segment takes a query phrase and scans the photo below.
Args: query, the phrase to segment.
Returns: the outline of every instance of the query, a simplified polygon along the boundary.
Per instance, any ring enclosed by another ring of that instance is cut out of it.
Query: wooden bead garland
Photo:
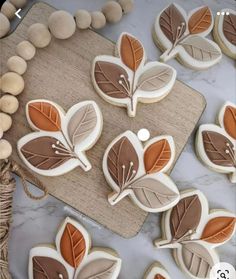
[[[8,0],[17,8],[22,8],[26,5],[27,1],[28,0]]]
[[[1,12],[10,20],[15,16],[15,13],[17,9],[16,8],[11,2],[7,1],[5,1],[2,6],[1,8]]]
[[[12,147],[10,143],[6,140],[4,139],[0,139],[0,160],[5,159],[6,159],[11,155],[12,151]]]
[[[8,72],[3,75],[1,81],[1,90],[6,93],[9,93],[13,95],[17,95],[21,93],[23,91],[24,87],[24,81],[22,77],[18,74],[13,72]]]
[[[10,71],[18,73],[20,75],[24,74],[27,68],[27,64],[25,60],[19,56],[13,56],[9,58],[7,62],[7,66],[9,70]]]
[[[1,127],[0,128],[0,140],[3,136],[3,131]]]
[[[47,27],[43,24],[39,23],[34,23],[36,24],[31,25],[28,30],[28,38],[31,43],[36,47],[39,48],[43,48],[49,45],[49,44],[51,40],[51,35]]]
[[[88,11],[84,10],[78,10],[75,14],[75,18],[77,27],[80,29],[86,29],[90,27],[92,20],[91,15]]]
[[[10,128],[12,124],[12,119],[8,114],[1,112],[0,113],[0,127],[3,131],[4,132],[5,132],[10,129]]]
[[[4,37],[9,31],[10,29],[10,22],[8,18],[2,13],[0,13],[0,38]]]
[[[118,0],[118,2],[121,6],[123,13],[126,14],[132,11],[134,3],[134,1],[132,0]]]
[[[0,100],[0,107],[1,111],[2,111],[9,114],[14,114],[17,110],[19,106],[19,102],[17,98],[14,96],[6,94],[7,95],[2,96]]]
[[[35,56],[36,50],[36,49],[33,44],[32,44],[28,41],[23,41],[21,42],[17,45],[16,50],[17,54],[23,58],[25,60],[30,60]]]
[[[111,23],[116,23],[120,21],[122,17],[122,9],[118,2],[113,1],[109,1],[103,6],[102,11],[105,16],[107,21]]]
[[[95,29],[99,29],[103,28],[106,24],[106,19],[103,13],[99,11],[94,11],[96,12],[92,12],[91,15],[92,18],[91,27]]]

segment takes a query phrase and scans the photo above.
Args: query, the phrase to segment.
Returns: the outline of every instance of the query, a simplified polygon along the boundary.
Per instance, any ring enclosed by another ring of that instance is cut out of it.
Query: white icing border
[[[159,262],[156,262],[154,263],[150,266],[148,270],[144,276],[144,279],[155,279],[155,277],[158,273],[159,274],[165,278],[166,279],[171,279],[168,273],[165,269]]]

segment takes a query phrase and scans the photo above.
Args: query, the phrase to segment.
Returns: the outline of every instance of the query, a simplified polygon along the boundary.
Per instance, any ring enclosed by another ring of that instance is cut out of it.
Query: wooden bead
[[[82,10],[78,10],[75,14],[75,18],[77,27],[80,29],[86,29],[90,27],[92,19],[90,13],[88,11],[84,10],[80,9]]]
[[[115,23],[121,20],[122,16],[122,9],[120,5],[117,2],[113,1],[109,1],[103,6],[102,11],[105,16],[107,21],[111,23]]]
[[[36,47],[39,48],[43,48],[49,45],[49,44],[51,40],[51,35],[47,27],[43,24],[39,23],[34,23],[36,24],[31,25],[28,30],[28,38],[31,43]]]
[[[6,93],[9,93],[13,95],[17,95],[21,93],[23,91],[24,87],[24,81],[22,77],[18,74],[13,72],[8,72],[3,75],[2,78],[1,90]]]
[[[17,54],[23,58],[25,60],[30,60],[35,56],[36,50],[34,46],[28,41],[23,41],[21,42],[17,45],[16,50]]]
[[[1,127],[0,128],[0,140],[3,136],[3,131]]]
[[[12,124],[12,120],[11,116],[10,116],[7,114],[3,112],[0,112],[0,127],[3,131],[4,132],[5,132],[10,129],[10,128]]]
[[[8,18],[2,13],[0,13],[0,38],[4,37],[9,31],[10,29],[10,23]]]
[[[16,9],[14,5],[11,3],[7,1],[5,1],[2,6],[1,8],[1,12],[10,20],[15,16]]]
[[[18,73],[20,75],[24,74],[27,68],[27,64],[25,60],[19,56],[13,56],[9,58],[7,62],[7,66],[9,70],[10,71]]]
[[[94,11],[96,12],[92,12],[91,15],[92,20],[91,23],[92,28],[96,29],[100,29],[104,27],[106,24],[106,19],[103,13],[99,11]]]
[[[62,11],[57,11],[52,13],[50,16],[48,20],[48,25],[51,32],[54,37],[58,39],[67,39],[73,35],[76,29],[76,25],[73,17],[70,13],[60,10]]]
[[[134,2],[133,0],[118,0],[118,2],[120,5],[122,9],[123,13],[127,14],[128,13],[129,13],[133,10]]]
[[[0,160],[7,159],[12,153],[12,147],[10,143],[6,140],[5,139],[1,139],[0,142]]]
[[[16,112],[19,106],[19,102],[15,96],[9,95],[7,94],[3,96],[0,101],[0,105],[1,111],[6,112],[4,113],[12,114]]]
[[[28,0],[8,0],[17,8],[22,8],[26,5],[27,1]]]

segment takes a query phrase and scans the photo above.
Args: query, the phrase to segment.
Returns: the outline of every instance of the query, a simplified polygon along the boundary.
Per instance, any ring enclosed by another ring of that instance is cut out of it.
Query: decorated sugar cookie
[[[156,102],[162,99],[171,91],[176,79],[176,71],[168,65],[157,62],[151,62],[145,63],[146,59],[146,56],[144,48],[140,41],[130,34],[122,33],[118,41],[116,53],[118,57],[102,55],[103,56],[98,56],[94,59],[92,69],[92,80],[96,91],[108,102],[115,105],[127,108],[128,115],[131,117],[135,117],[138,102],[147,103],[151,103]]]
[[[169,248],[174,249],[173,251],[176,262],[183,271],[189,276],[194,279],[201,278],[209,278],[209,274],[212,267],[220,261],[215,248],[225,243],[230,240],[235,232],[236,225],[236,220],[235,215],[225,210],[211,210],[210,213],[207,198],[198,190],[190,190],[182,193],[179,203],[175,207],[164,213],[162,222],[163,226],[163,240],[157,239],[154,244],[159,248]]]
[[[44,99],[30,101],[26,106],[26,113],[28,122],[30,126],[35,132],[28,134],[20,139],[17,146],[20,157],[29,168],[35,172],[47,176],[54,176],[61,175],[74,169],[79,166],[85,171],[89,171],[92,167],[86,156],[85,151],[91,148],[96,142],[100,136],[103,124],[102,119],[102,115],[98,106],[94,101],[85,101],[74,105],[65,113],[61,107],[55,103]]]
[[[29,257],[29,265],[28,267],[29,279],[40,279],[44,278],[57,279],[90,279],[94,278],[107,279],[117,279],[120,272],[121,266],[121,260],[117,255],[115,251],[104,248],[97,248],[91,249],[91,242],[89,234],[82,225],[68,217],[67,217],[61,226],[57,234],[55,242],[56,246],[52,245],[38,246],[31,249]]]
[[[136,135],[132,131],[127,131],[113,140],[105,152],[103,160],[103,169],[105,177],[108,183],[114,191],[109,195],[108,200],[111,205],[114,205],[127,196],[130,196],[134,203],[142,209],[148,212],[159,212],[164,211],[174,206],[179,201],[179,192],[176,186],[169,176],[165,173],[170,169],[175,157],[175,147],[173,139],[171,136],[159,136],[151,139],[143,146]]]
[[[155,263],[151,265],[149,269],[147,271],[144,277],[144,279],[171,279],[169,275],[165,269],[159,262],[155,262]]]
[[[224,53],[234,59],[236,59],[236,11],[231,9],[223,9],[216,15],[215,19],[215,23],[213,33],[215,41],[216,41],[221,48]]]
[[[165,62],[175,57],[184,65],[193,69],[202,70],[210,67],[219,62],[222,56],[219,46],[211,40],[207,39],[206,37],[211,31],[213,27],[213,16],[211,11],[208,6],[199,7],[193,10],[187,15],[185,11],[177,4],[174,3],[169,6],[160,12],[155,21],[153,33],[154,40],[158,47],[164,51],[164,52],[160,58],[160,60]]]
[[[218,120],[220,126],[213,124],[205,124],[200,126],[197,133],[196,140],[196,151],[198,156],[208,167],[217,172],[229,174],[229,177],[232,183],[236,183],[236,105],[232,103],[228,102],[221,108],[219,113]]]

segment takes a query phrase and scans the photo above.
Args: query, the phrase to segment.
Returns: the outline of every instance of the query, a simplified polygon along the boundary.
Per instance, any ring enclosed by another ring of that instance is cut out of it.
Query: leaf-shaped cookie
[[[201,61],[210,61],[215,60],[221,56],[221,52],[217,47],[216,49],[217,44],[213,44],[208,40],[200,36],[199,36],[194,35],[187,38],[183,41],[180,44],[191,57],[196,60]]]
[[[129,68],[133,71],[135,72],[138,68],[142,61],[144,57],[144,50],[142,44],[135,38],[127,34],[124,34],[121,39],[120,48],[120,54],[122,62]]]
[[[167,205],[171,203],[177,198],[178,198],[178,194],[176,193],[165,185],[158,181],[152,178],[146,178],[138,180],[131,185],[131,189],[132,189],[136,197],[142,205],[143,204],[146,208],[156,209],[167,206]]]
[[[206,7],[202,7],[194,12],[191,16],[188,22],[188,24],[189,32],[192,34],[196,34],[201,33],[205,31],[211,26],[212,20],[212,16],[209,7],[205,6]]]
[[[224,15],[223,26],[223,31],[224,35],[228,41],[232,44],[236,46],[236,15],[234,14]]]
[[[55,259],[48,257],[40,256],[36,256],[32,258],[33,264],[33,278],[36,279],[47,279],[58,278],[59,274],[61,274],[62,277],[60,278],[66,279],[70,278],[69,277],[66,269],[63,264]]]
[[[68,134],[71,141],[73,145],[75,145],[79,144],[89,136],[92,132],[96,126],[97,122],[97,118],[95,109],[92,104],[87,104],[79,109],[71,118],[68,124]]]
[[[231,106],[227,106],[225,109],[223,122],[224,124],[224,128],[229,135],[236,140],[236,107]]]
[[[77,268],[82,261],[84,257],[86,250],[86,243],[82,233],[74,226],[70,223],[67,223],[63,232],[60,242],[60,250],[63,257],[68,264],[75,268]]]
[[[189,273],[198,278],[208,278],[210,270],[214,265],[215,264],[213,259],[211,255],[207,249],[205,247],[198,243],[194,242],[190,242],[186,244],[183,244],[182,249],[182,256],[183,262],[185,266]]]
[[[233,149],[233,145],[231,141],[226,137],[224,135],[217,132],[211,131],[203,131],[202,133],[204,149],[206,154],[211,162],[215,164],[220,166],[231,167],[236,167],[236,165],[233,158],[235,155]],[[229,150],[233,150],[231,154]]]
[[[78,276],[77,279],[98,279],[96,278],[103,279],[112,279],[117,266],[117,265],[116,261],[104,258],[102,258],[90,262],[80,271]]]
[[[117,185],[121,188],[127,183],[132,181],[136,175],[137,172],[139,167],[139,161],[138,156],[132,144],[127,137],[122,137],[112,146],[108,154],[107,159],[107,167],[110,174],[113,179]]]
[[[162,170],[168,163],[170,161],[171,155],[171,149],[167,139],[162,139],[150,145],[146,150],[144,155],[144,159],[145,169],[148,174],[158,172]]]
[[[142,90],[145,91],[153,91],[158,90],[167,85],[171,80],[173,76],[173,70],[170,68],[163,65],[164,66],[159,66],[153,67],[147,70],[140,76],[138,81],[137,88]]]
[[[20,151],[26,160],[34,167],[43,170],[55,169],[67,161],[72,158],[69,154],[67,149],[60,141],[55,138],[47,136],[43,136],[36,138],[29,141],[21,147]],[[37,147],[40,146],[40,149]]]
[[[130,93],[129,91],[130,89],[130,84],[128,79],[128,75],[125,69],[118,65],[114,63],[103,61],[98,61],[95,63],[94,74],[94,78],[98,87],[99,87],[102,92],[110,97],[115,98],[128,98]],[[124,82],[126,85],[125,87],[123,84]]]
[[[216,244],[224,242],[228,240],[232,235],[234,231],[236,221],[236,217],[231,217],[223,216],[221,217],[216,217],[210,220],[206,225],[201,236],[201,240],[203,240],[210,243],[216,243]]]
[[[172,3],[169,7],[164,10],[160,16],[159,23],[162,31],[169,40],[173,43],[175,42],[178,36],[181,37],[184,33],[186,29],[186,24],[185,20],[183,16],[177,7],[173,4]],[[180,35],[179,33],[178,35],[179,31],[178,27],[181,27],[182,25],[182,29]]]
[[[198,195],[193,195],[193,196],[182,198],[176,206],[172,209],[170,217],[170,228],[173,240],[177,240],[182,238],[187,235],[190,231],[195,231],[199,224],[201,218],[202,210],[201,202],[200,201]]]
[[[27,107],[27,116],[28,116],[30,120],[36,128],[41,130],[53,132],[60,131],[61,129],[61,120],[60,115],[56,107],[51,104],[52,103],[46,102],[39,102],[35,101],[37,102],[30,102]]]

